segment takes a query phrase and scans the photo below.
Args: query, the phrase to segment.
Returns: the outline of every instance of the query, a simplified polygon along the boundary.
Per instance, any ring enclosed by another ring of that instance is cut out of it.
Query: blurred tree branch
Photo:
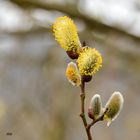
[[[97,21],[87,15],[85,15],[79,11],[77,5],[75,4],[67,5],[55,3],[48,3],[38,0],[9,0],[14,3],[23,9],[27,10],[30,9],[39,8],[52,11],[58,11],[66,14],[74,18],[77,18],[83,21],[86,25],[86,29],[79,34],[82,36],[81,39],[90,40],[97,40],[112,48],[112,47],[124,53],[129,54],[129,57],[134,55],[139,57],[140,50],[139,47],[140,41],[140,37],[130,34],[122,29],[114,27],[109,26],[104,24],[99,21]],[[19,31],[15,32],[15,34],[20,35],[25,35],[28,33],[32,33],[45,32],[51,30],[48,28],[49,29],[42,27],[36,27],[38,28],[33,28],[29,31]]]
[[[79,12],[77,5],[72,4],[66,5],[59,4],[53,3],[45,3],[41,1],[37,0],[9,0],[12,2],[23,8],[39,8],[49,10],[54,10],[62,12],[67,14],[71,16],[71,17],[75,17],[80,19],[84,21],[89,29],[95,29],[95,30],[97,29],[98,31],[107,33],[112,32],[116,32],[118,34],[123,34],[127,36],[131,37],[135,39],[140,39],[140,37],[138,37],[127,32],[122,29],[114,27],[109,26],[102,23],[94,19],[89,17],[88,15],[84,15],[83,13]]]

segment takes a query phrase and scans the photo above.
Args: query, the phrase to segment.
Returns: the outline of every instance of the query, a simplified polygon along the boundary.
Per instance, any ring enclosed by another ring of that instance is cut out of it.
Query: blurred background
[[[65,15],[70,16],[74,21],[78,29],[81,42],[86,41],[87,45],[94,47],[100,51],[103,57],[103,68],[94,76],[92,81],[86,87],[87,94],[86,103],[86,107],[88,107],[90,99],[95,93],[101,95],[104,105],[114,91],[120,91],[123,95],[125,100],[124,107],[118,118],[108,128],[104,122],[100,122],[93,127],[92,132],[94,135],[94,140],[136,140],[140,139],[140,66],[140,0],[63,0],[0,0],[0,139],[5,140],[86,140],[87,138],[82,122],[79,116],[80,108],[80,99],[79,97],[80,89],[71,85],[65,77],[65,71],[67,63],[71,61],[57,43],[52,34],[52,25],[57,17]]]

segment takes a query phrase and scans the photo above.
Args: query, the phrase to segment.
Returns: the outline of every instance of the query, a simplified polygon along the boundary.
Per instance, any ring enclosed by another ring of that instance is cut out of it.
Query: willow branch
[[[81,96],[81,111],[80,116],[82,119],[86,132],[88,139],[88,140],[92,140],[92,135],[91,137],[90,129],[87,129],[87,125],[88,126],[85,114],[85,85],[84,81],[82,81],[81,86],[81,93],[80,98]]]
[[[90,130],[90,129],[95,123],[99,121],[103,121],[104,116],[108,109],[106,109],[102,115],[97,119],[96,120],[92,120],[92,122],[91,123],[87,125],[86,129],[89,130]]]

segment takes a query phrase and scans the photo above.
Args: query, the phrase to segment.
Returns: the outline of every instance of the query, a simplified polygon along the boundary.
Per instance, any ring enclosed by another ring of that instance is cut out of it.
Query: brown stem
[[[82,78],[81,88],[81,92],[80,96],[81,100],[81,111],[80,116],[82,119],[86,132],[88,139],[89,140],[93,140],[90,130],[90,129],[95,123],[99,121],[103,121],[104,114],[106,113],[108,109],[106,109],[102,115],[97,119],[96,120],[92,120],[92,122],[88,124],[86,119],[85,112],[85,83],[83,79]]]
[[[81,96],[81,111],[80,116],[82,119],[86,132],[88,139],[89,140],[93,140],[90,132],[90,127],[88,130],[87,127],[88,126],[85,114],[85,83],[82,79],[81,88],[81,93],[80,98]]]
[[[95,120],[91,120],[93,121],[89,124],[88,124],[86,128],[89,130],[90,130],[90,129],[95,123],[99,121],[103,121],[103,118],[108,109],[106,109],[102,115],[97,119]]]

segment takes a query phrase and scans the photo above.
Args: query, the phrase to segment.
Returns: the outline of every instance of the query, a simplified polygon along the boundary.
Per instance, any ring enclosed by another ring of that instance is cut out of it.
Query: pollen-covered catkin
[[[94,74],[101,68],[102,64],[102,57],[100,53],[94,48],[86,47],[80,54],[77,60],[79,70],[81,75],[85,75],[89,76],[87,75],[92,75]]]
[[[55,38],[63,49],[68,52],[73,53],[73,55],[76,54],[74,55],[79,55],[81,45],[79,39],[77,31],[77,29],[74,23],[71,19],[72,18],[66,17],[68,16],[65,16],[57,18],[53,26],[53,30]]]

